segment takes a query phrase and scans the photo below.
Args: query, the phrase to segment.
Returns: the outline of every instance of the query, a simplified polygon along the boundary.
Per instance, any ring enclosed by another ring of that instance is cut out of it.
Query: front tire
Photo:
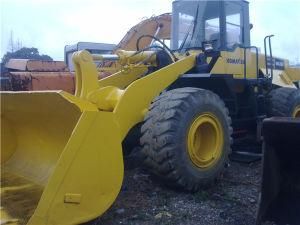
[[[208,90],[187,87],[171,90],[162,94],[154,100],[141,128],[142,134],[141,140],[142,152],[145,156],[144,164],[151,172],[156,175],[168,185],[173,187],[191,191],[196,191],[213,183],[223,170],[228,158],[230,152],[231,136],[232,130],[231,125],[231,121],[224,103],[217,95]]]

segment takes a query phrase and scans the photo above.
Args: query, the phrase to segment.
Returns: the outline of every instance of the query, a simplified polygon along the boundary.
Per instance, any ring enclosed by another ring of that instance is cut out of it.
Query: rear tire
[[[268,109],[268,115],[269,117],[273,116],[286,117],[295,117],[300,118],[300,90],[291,88],[281,87],[283,88],[278,88],[271,91],[270,94]]]
[[[189,191],[197,191],[202,187],[206,187],[213,183],[223,170],[225,165],[228,160],[228,156],[231,151],[230,147],[232,130],[231,125],[231,121],[224,103],[217,95],[208,90],[187,87],[172,90],[164,93],[157,97],[152,104],[141,129],[142,135],[141,140],[142,152],[145,156],[144,164],[149,171],[163,180],[167,185]]]

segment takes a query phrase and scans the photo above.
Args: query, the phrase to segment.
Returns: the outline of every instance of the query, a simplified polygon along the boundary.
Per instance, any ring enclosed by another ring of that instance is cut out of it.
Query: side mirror
[[[249,24],[250,30],[253,28],[253,24],[251,23]]]

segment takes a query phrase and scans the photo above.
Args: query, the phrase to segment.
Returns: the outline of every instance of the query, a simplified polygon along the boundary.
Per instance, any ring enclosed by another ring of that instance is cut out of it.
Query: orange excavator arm
[[[115,50],[119,49],[128,50],[136,50],[136,43],[139,37],[143,35],[150,35],[154,36],[159,39],[165,40],[169,40],[170,39],[171,21],[171,13],[166,13],[158,16],[154,16],[144,20],[139,23],[131,28],[122,39],[116,47]],[[146,47],[150,45],[153,39],[147,38],[140,40],[140,47],[142,48]]]

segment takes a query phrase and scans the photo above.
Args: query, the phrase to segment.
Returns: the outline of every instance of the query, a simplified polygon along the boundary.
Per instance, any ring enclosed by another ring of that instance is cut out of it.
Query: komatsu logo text
[[[244,64],[244,60],[242,59],[227,58],[226,62],[227,60],[227,63],[234,64]]]

